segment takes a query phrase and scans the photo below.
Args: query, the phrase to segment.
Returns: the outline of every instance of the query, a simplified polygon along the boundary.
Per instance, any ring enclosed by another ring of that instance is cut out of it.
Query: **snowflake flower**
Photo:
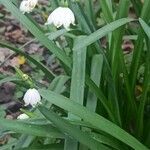
[[[45,23],[46,25],[50,24],[54,24],[58,29],[60,26],[64,26],[65,29],[69,30],[70,24],[76,25],[75,24],[75,18],[74,14],[71,9],[70,9],[66,7],[59,7],[55,9],[49,16],[46,23]]]
[[[38,2],[38,0],[23,0],[20,5],[20,11],[24,14],[25,12],[29,13],[32,12],[33,8],[34,9]]]
[[[24,99],[25,105],[25,106],[29,105],[29,104],[33,107],[37,106],[35,105],[42,102],[39,101],[41,101],[41,97],[38,91],[34,88],[31,89],[28,89],[24,96],[23,101]]]

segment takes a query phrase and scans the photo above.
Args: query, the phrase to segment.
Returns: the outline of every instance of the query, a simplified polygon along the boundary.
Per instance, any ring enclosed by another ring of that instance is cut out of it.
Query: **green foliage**
[[[84,0],[77,1],[73,0],[62,1],[50,0],[50,7],[54,9],[63,4],[68,2],[68,7],[74,12],[76,19],[76,25],[69,31],[63,29],[57,30],[52,26],[47,28],[43,25],[40,26],[32,17],[32,14],[22,14],[18,8],[17,1],[4,0],[0,0],[0,3],[5,6],[8,11],[24,26],[43,47],[45,47],[49,54],[59,62],[59,66],[63,69],[63,74],[58,75],[46,65],[32,56],[25,53],[22,48],[18,48],[11,44],[4,41],[0,41],[0,47],[8,48],[14,52],[23,56],[29,61],[28,64],[33,63],[38,71],[44,73],[44,77],[40,76],[42,80],[48,79],[46,85],[40,84],[33,75],[32,81],[42,97],[42,103],[35,108],[22,110],[25,114],[31,114],[29,119],[23,120],[11,120],[5,119],[5,110],[0,108],[0,138],[8,134],[12,135],[11,136],[8,143],[0,147],[3,150],[9,149],[20,150],[40,149],[69,150],[101,150],[128,150],[132,149],[139,150],[148,150],[150,147],[150,133],[149,129],[150,123],[150,68],[150,29],[149,25],[150,19],[150,1],[146,0],[143,2],[136,0],[120,0],[119,3],[111,0],[100,0],[96,1]],[[0,76],[0,85],[6,82],[13,82],[22,88],[28,88],[27,82],[16,75],[12,76]],[[134,47],[128,55],[124,54],[123,43],[125,39],[133,43]],[[134,18],[128,18],[130,5],[135,11],[135,15],[141,17],[138,21]],[[138,76],[139,70],[141,66],[145,68],[142,73],[143,81],[139,82]],[[139,86],[142,89],[138,95],[137,92]],[[102,20],[101,25],[97,24],[97,20]],[[61,41],[62,36],[65,39]]]

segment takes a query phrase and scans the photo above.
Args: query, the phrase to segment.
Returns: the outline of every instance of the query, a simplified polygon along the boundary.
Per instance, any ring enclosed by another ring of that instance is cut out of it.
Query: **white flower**
[[[64,26],[64,28],[66,28],[68,30],[70,26],[70,24],[76,25],[75,24],[75,17],[72,11],[73,10],[68,9],[70,8],[63,7],[59,7],[55,9],[49,16],[46,23],[45,24],[45,25],[52,24],[54,24],[58,29],[60,26]]]
[[[28,119],[29,117],[29,116],[23,113],[24,114],[20,114],[17,118],[18,119],[22,119],[20,120],[24,119]]]
[[[33,8],[34,9],[38,2],[38,0],[23,0],[20,5],[20,11],[24,14],[25,12],[29,13],[32,12]]]
[[[32,107],[35,107],[36,104],[41,103],[40,100],[41,102],[41,97],[39,93],[36,89],[32,88],[34,89],[28,89],[24,96],[23,101],[24,99],[25,105],[26,106],[30,104]]]

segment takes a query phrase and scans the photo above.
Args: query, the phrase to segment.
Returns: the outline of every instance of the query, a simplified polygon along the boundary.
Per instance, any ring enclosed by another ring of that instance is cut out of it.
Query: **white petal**
[[[41,98],[37,90],[36,89],[32,89],[31,98],[30,104],[33,106],[35,106],[41,99]]]
[[[23,99],[25,103],[25,105],[29,105],[30,103],[30,89],[28,90],[27,91],[25,94]]]
[[[67,20],[67,21],[63,23],[64,28],[68,30],[69,30],[69,29],[71,22]]]

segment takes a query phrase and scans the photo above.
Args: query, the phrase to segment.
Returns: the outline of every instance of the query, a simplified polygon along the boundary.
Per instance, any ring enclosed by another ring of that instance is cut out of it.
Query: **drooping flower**
[[[23,113],[24,114],[20,114],[17,118],[18,119],[22,119],[20,120],[24,119],[28,119],[29,117],[29,116]]]
[[[38,0],[23,0],[20,5],[20,10],[24,15],[25,12],[28,13],[32,12],[33,8],[34,9],[38,2]]]
[[[38,91],[34,88],[30,89],[28,89],[24,96],[23,101],[24,99],[25,105],[26,106],[30,104],[33,108],[34,107],[39,103],[41,103],[40,100],[41,102],[41,97]]]
[[[54,24],[58,29],[60,26],[64,26],[65,29],[69,30],[70,24],[76,25],[75,24],[75,18],[74,14],[71,9],[70,9],[66,7],[59,7],[55,9],[49,16],[46,23],[45,24],[45,25],[52,24]]]

